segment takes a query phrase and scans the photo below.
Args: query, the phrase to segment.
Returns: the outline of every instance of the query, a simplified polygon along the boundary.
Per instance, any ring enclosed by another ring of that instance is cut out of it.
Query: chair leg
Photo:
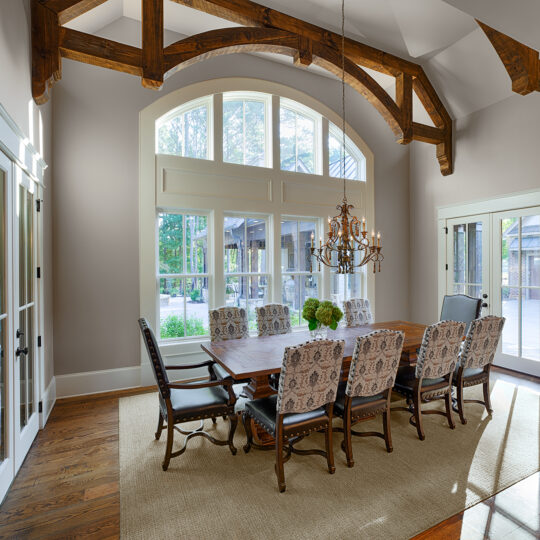
[[[155,435],[155,439],[158,440],[160,439],[161,433],[163,429],[164,421],[164,420],[160,410],[159,413],[157,429]]]
[[[238,419],[237,415],[233,412],[229,417],[230,426],[229,430],[228,443],[230,450],[233,456],[237,454],[237,450],[234,445],[233,441],[235,432],[237,427]]]
[[[458,413],[460,418],[461,423],[464,425],[468,422],[464,415],[464,408],[463,393],[464,387],[463,389],[463,384],[458,382],[458,384],[456,393]]]
[[[278,487],[280,492],[284,492],[286,488],[284,473],[283,450],[283,435],[280,429],[276,433],[276,459],[275,470],[278,482]]]
[[[487,412],[491,415],[493,412],[491,405],[490,397],[489,384],[489,377],[488,380],[484,383],[483,384],[483,392],[485,405]]]
[[[170,462],[172,450],[174,434],[174,421],[170,418],[167,423],[167,434],[166,451],[164,460],[162,465],[163,471],[167,470]]]
[[[354,465],[353,454],[352,450],[351,419],[350,414],[345,413],[343,418],[344,430],[344,437],[343,446],[346,454],[347,466],[351,469]]]
[[[218,422],[217,421],[215,417],[212,417],[212,422],[214,425]]]
[[[253,441],[253,436],[251,423],[251,419],[245,412],[242,416],[242,420],[246,434],[246,443],[243,447],[244,452],[247,453],[250,451]]]
[[[421,403],[421,397],[419,391],[414,394],[413,398],[414,408],[414,412],[415,424],[417,429],[417,433],[420,440],[425,440],[425,436],[422,424]]]
[[[332,423],[330,419],[325,431],[326,454],[327,460],[328,470],[330,474],[334,474],[336,469],[335,468],[333,452],[333,440]]]
[[[452,410],[451,395],[450,391],[445,394],[445,401],[446,415],[448,422],[450,428],[453,429],[456,427],[452,416]]]
[[[389,406],[383,413],[383,424],[384,438],[386,446],[387,452],[390,453],[393,451],[391,432],[390,410]]]

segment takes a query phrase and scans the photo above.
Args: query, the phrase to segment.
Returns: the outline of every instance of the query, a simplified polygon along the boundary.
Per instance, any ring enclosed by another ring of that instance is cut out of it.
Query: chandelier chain
[[[345,92],[345,0],[342,0],[341,13],[342,17],[341,24],[341,50],[342,76],[341,78],[342,94],[342,158],[343,191],[345,201],[346,199],[346,173],[345,175],[346,159],[345,147],[346,141],[346,136],[345,129],[346,131]]]

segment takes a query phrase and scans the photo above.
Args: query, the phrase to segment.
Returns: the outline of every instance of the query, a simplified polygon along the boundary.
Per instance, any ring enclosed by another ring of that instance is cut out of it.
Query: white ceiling
[[[540,16],[540,0],[394,0],[346,0],[346,35],[352,38],[421,64],[454,118],[462,117],[512,95],[510,81],[500,60],[486,37],[476,24],[475,18],[535,48],[540,50],[540,32],[537,27]],[[259,0],[260,3],[328,29],[339,32],[341,27],[341,0]],[[180,5],[172,1],[165,0],[166,45],[182,36],[188,36],[215,29],[237,25]],[[109,0],[73,21],[68,26],[89,33],[96,33],[122,16],[141,21],[141,0]],[[393,79],[370,72],[386,89],[393,85]],[[291,64],[291,59],[274,55],[263,55],[274,60]],[[322,69],[308,68],[322,75]],[[425,120],[417,115],[417,120]]]

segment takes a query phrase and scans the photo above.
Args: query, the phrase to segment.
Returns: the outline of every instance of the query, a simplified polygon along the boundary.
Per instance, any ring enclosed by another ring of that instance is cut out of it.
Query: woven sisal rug
[[[161,469],[166,437],[165,431],[160,441],[154,440],[158,411],[157,394],[146,394],[120,399],[120,456],[121,532],[124,539],[247,539],[408,538],[534,473],[539,469],[539,394],[498,379],[492,389],[493,418],[488,417],[480,405],[466,404],[467,425],[463,426],[455,414],[456,430],[450,430],[442,416],[424,415],[425,442],[418,440],[415,428],[408,423],[409,415],[404,412],[392,412],[393,453],[387,454],[382,440],[377,438],[353,438],[354,468],[348,470],[340,445],[342,434],[334,433],[336,474],[328,475],[325,460],[318,456],[293,456],[285,465],[286,493],[278,493],[274,469],[274,452],[251,451],[247,456],[242,449],[246,436],[240,422],[234,439],[239,452],[233,458],[227,447],[218,447],[202,438],[192,439],[185,454],[172,460],[167,473]],[[220,418],[216,427],[206,420],[206,429],[225,439],[228,424]],[[324,447],[324,437],[316,433],[300,443],[299,447]],[[381,429],[379,418],[356,427],[363,430]],[[466,397],[480,397],[481,387],[466,389]]]

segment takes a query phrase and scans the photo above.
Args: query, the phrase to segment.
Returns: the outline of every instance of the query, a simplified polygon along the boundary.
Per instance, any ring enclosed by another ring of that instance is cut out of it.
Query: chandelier
[[[335,268],[338,274],[353,274],[355,269],[371,262],[373,263],[373,272],[380,271],[380,263],[384,258],[381,252],[381,237],[379,232],[375,241],[375,231],[371,232],[371,242],[368,237],[365,217],[360,221],[349,212],[355,207],[348,203],[346,195],[346,179],[345,170],[346,161],[345,146],[346,140],[345,99],[345,0],[342,0],[341,40],[342,72],[341,80],[342,92],[342,166],[341,171],[343,178],[343,202],[335,207],[340,213],[332,218],[328,217],[328,227],[327,238],[323,245],[322,236],[319,241],[319,247],[314,246],[314,233],[311,234],[311,249],[310,270],[312,271],[312,258],[315,257],[320,271],[321,263],[331,268]]]

